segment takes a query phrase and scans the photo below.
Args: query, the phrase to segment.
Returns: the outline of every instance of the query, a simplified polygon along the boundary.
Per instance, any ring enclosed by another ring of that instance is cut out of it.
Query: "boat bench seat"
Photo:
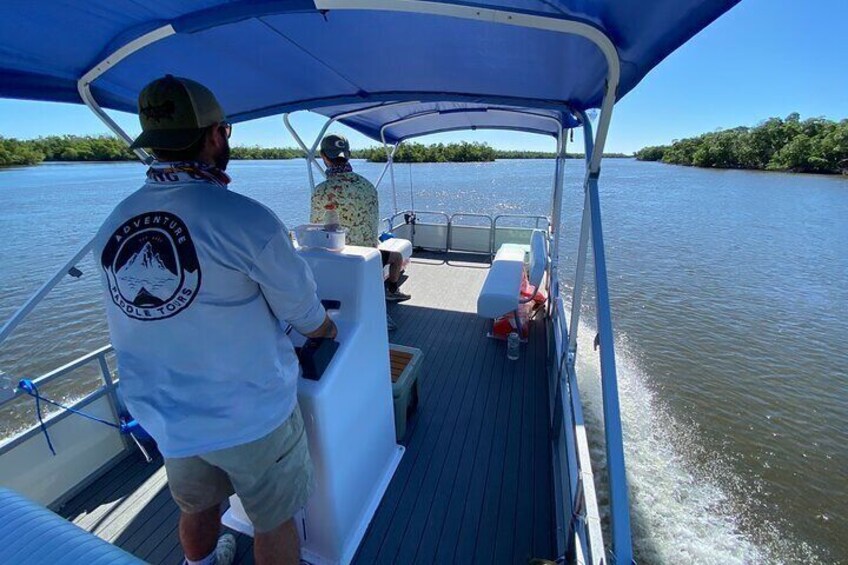
[[[410,241],[405,239],[397,238],[390,238],[379,243],[378,249],[382,251],[391,251],[400,253],[403,258],[403,263],[404,267],[408,264],[411,258],[413,249]],[[389,276],[389,266],[385,265],[383,268],[384,281]]]
[[[0,487],[0,563],[8,564],[23,563],[30,565],[52,565],[58,563],[65,565],[143,565],[143,561],[84,530],[47,509],[8,489]]]
[[[511,244],[502,244],[499,249],[493,261],[477,300],[477,312],[480,317],[494,319],[518,309],[520,291],[525,262],[526,246]]]

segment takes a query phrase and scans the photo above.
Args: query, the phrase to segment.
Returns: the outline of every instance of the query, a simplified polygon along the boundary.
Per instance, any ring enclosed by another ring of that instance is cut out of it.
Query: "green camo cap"
[[[154,80],[142,89],[138,99],[139,119],[143,131],[130,147],[175,150],[187,149],[200,138],[205,128],[223,122],[226,117],[212,92],[201,84],[185,78],[167,75],[162,78]]]
[[[321,153],[329,159],[336,159],[342,157],[346,159],[350,159],[350,148],[348,140],[343,136],[336,134],[330,134],[323,138],[321,145]]]

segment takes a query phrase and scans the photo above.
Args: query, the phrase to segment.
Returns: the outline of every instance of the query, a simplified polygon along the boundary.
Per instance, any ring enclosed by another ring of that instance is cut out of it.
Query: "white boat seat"
[[[533,230],[530,245],[502,244],[497,253],[478,297],[477,310],[479,317],[494,319],[517,310],[522,301],[520,297],[522,278],[525,266],[525,258],[529,253],[528,276],[530,286],[537,289],[541,285],[547,266],[547,240],[544,232],[540,230]]]
[[[59,563],[66,565],[144,565],[142,560],[84,530],[47,509],[8,489],[0,487],[0,562],[5,564],[24,563],[31,565],[52,565]]]
[[[409,240],[398,238],[390,238],[379,243],[378,249],[385,251],[391,251],[398,252],[403,256],[404,264],[408,263],[412,255],[412,245]]]
[[[519,295],[524,267],[525,246],[510,244],[503,244],[499,248],[479,295],[477,303],[477,312],[480,317],[494,319],[516,310],[519,305]]]
[[[397,238],[390,238],[379,243],[378,249],[382,251],[391,251],[400,253],[403,258],[403,263],[404,267],[408,264],[411,258],[413,249],[410,241],[405,239]],[[383,268],[383,275],[385,281],[388,278],[389,274],[389,266],[385,265]]]

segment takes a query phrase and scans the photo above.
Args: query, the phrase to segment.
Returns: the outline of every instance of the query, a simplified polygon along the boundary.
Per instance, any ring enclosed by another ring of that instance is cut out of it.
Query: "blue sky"
[[[848,19],[848,0],[745,0],[660,64],[615,109],[607,151],[631,152],[645,145],[658,144],[720,128],[754,124],[770,116],[784,116],[796,110],[804,117],[823,116],[834,119],[848,118],[848,46],[845,23]],[[26,138],[55,134],[93,134],[106,132],[106,128],[83,106],[7,100],[0,100],[0,136]],[[484,141],[498,148],[552,150],[552,140],[526,134],[480,131],[443,134],[421,139],[426,142],[467,140]],[[241,145],[294,146],[279,116],[235,125],[232,143]],[[314,135],[322,123],[318,117],[302,113],[293,117],[296,127]],[[116,120],[133,135],[140,131],[135,115],[115,113]],[[340,126],[333,129],[348,135],[355,148],[374,144],[369,140]]]

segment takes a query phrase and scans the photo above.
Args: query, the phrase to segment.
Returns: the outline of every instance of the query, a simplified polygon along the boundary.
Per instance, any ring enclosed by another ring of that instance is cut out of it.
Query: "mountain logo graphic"
[[[160,320],[171,317],[181,312],[191,304],[200,287],[200,269],[195,247],[185,223],[177,216],[169,212],[148,212],[134,217],[121,224],[114,232],[104,247],[101,257],[101,264],[106,274],[113,303],[128,317],[144,321]]]

